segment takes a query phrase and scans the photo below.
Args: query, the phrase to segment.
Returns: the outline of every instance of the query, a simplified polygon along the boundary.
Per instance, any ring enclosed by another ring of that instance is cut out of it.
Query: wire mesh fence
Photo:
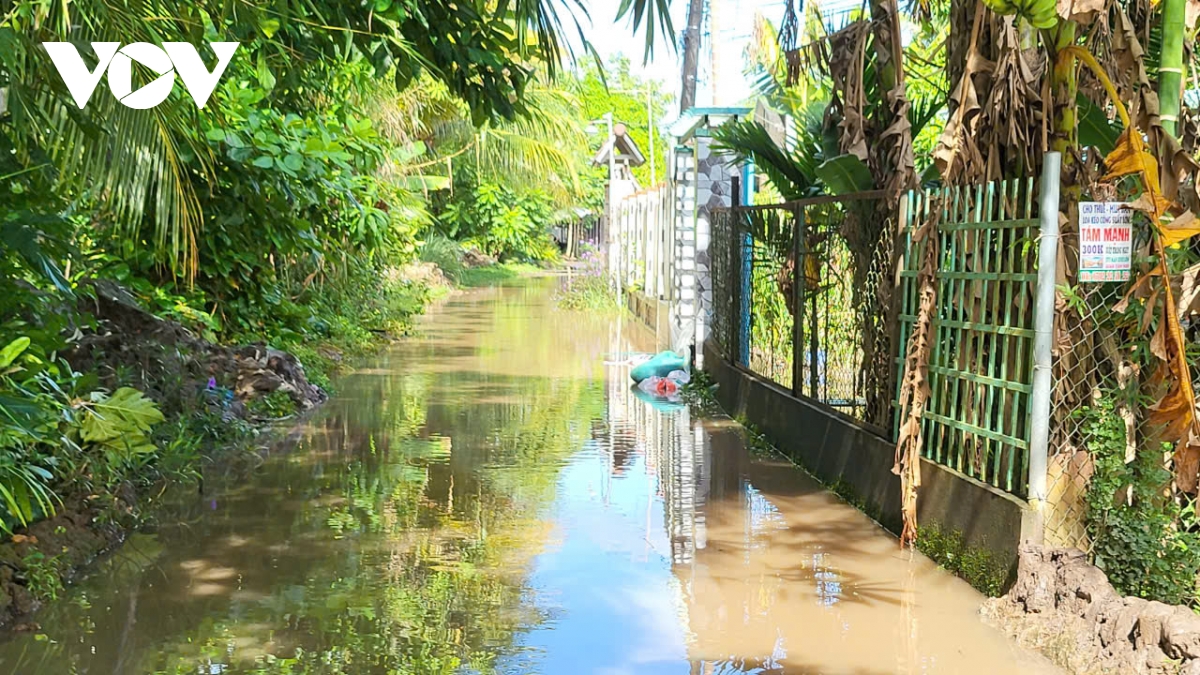
[[[1093,460],[1084,431],[1086,411],[1100,398],[1104,383],[1113,375],[1104,365],[1105,359],[1096,359],[1098,349],[1115,348],[1111,335],[1105,340],[1099,327],[1107,312],[1108,298],[1113,292],[1102,285],[1089,284],[1059,288],[1059,309],[1056,319],[1056,332],[1070,340],[1057,340],[1053,372],[1050,436],[1047,469],[1047,498],[1044,511],[1045,538],[1048,545],[1072,547],[1087,551],[1090,547],[1086,526],[1087,507],[1086,497],[1093,468]],[[1064,235],[1063,247],[1069,247],[1068,235]]]
[[[1140,452],[1153,452],[1146,446],[1154,436],[1153,430],[1140,428],[1146,402],[1138,400],[1139,379],[1138,334],[1144,339],[1155,319],[1153,311],[1142,311],[1137,298],[1132,297],[1132,282],[1098,283],[1082,281],[1079,272],[1080,237],[1078,228],[1063,233],[1060,279],[1057,298],[1049,452],[1047,471],[1047,500],[1044,511],[1045,538],[1048,545],[1073,547],[1090,552],[1092,543],[1088,534],[1088,494],[1098,457],[1115,451],[1129,465]],[[1135,218],[1132,238],[1145,246],[1152,234],[1147,220]],[[1144,307],[1153,310],[1155,297],[1149,297]],[[1164,454],[1163,468],[1169,468],[1169,453]],[[1131,323],[1128,314],[1138,315]]]
[[[1018,497],[1029,495],[1031,461],[1034,319],[1041,231],[1034,178],[911,193],[899,211],[899,227],[860,227],[864,221],[891,223],[879,198],[823,199],[717,210],[712,217],[712,336],[727,359],[798,394],[842,411],[894,435],[894,401],[902,355],[917,318],[919,273],[928,250],[915,247],[914,236],[923,225],[936,233],[929,279],[937,291],[930,335],[928,406],[923,415],[923,457]],[[1196,507],[1171,481],[1172,449],[1158,440],[1161,429],[1146,427],[1168,385],[1163,380],[1165,319],[1151,223],[1138,214],[1133,227],[1132,282],[1108,275],[1081,280],[1079,228],[1073,222],[1063,227],[1059,243],[1052,349],[1045,502],[1041,506],[1046,544],[1090,551],[1106,534],[1093,509],[1118,502],[1133,504],[1128,478],[1152,471],[1151,496],[1178,511]],[[1200,264],[1178,250],[1166,258],[1182,281],[1173,280],[1189,358],[1200,333]],[[1132,195],[1093,195],[1112,204],[1130,200]],[[1123,475],[1115,489],[1105,472]],[[881,398],[880,382],[891,388]]]
[[[879,351],[874,340],[890,337],[872,308],[879,284],[886,279],[887,264],[872,264],[877,256],[890,256],[890,241],[883,242],[877,237],[865,243],[863,251],[855,251],[846,231],[877,215],[878,195],[871,194],[838,199],[820,198],[767,206],[735,207],[714,212],[712,224],[713,337],[731,360],[799,395],[804,395],[865,422],[887,427],[885,416],[871,414],[869,402],[886,397],[890,383],[881,385],[868,375],[867,355]]]

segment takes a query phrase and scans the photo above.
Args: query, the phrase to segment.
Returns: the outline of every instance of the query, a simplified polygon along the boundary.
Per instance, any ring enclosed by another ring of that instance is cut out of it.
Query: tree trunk
[[[682,67],[682,91],[680,101],[680,114],[695,106],[701,31],[705,5],[705,0],[690,0],[687,19],[687,27],[684,36],[684,55]]]
[[[1160,118],[1163,129],[1174,137],[1177,133],[1177,125],[1183,76],[1183,43],[1185,27],[1185,9],[1187,0],[1163,0],[1162,49],[1161,64],[1159,70],[1159,82]]]

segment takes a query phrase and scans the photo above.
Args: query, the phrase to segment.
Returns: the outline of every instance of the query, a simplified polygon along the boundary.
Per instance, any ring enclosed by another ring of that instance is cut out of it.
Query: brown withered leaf
[[[1200,262],[1184,270],[1180,275],[1181,288],[1177,311],[1177,315],[1180,320],[1193,313],[1200,312]]]
[[[1107,0],[1057,0],[1057,12],[1061,18],[1084,25],[1088,25],[1095,19],[1097,15],[1105,10],[1107,4]]]
[[[1179,442],[1176,447],[1173,457],[1175,480],[1178,487],[1185,492],[1192,494],[1196,493],[1198,478],[1200,478],[1200,438],[1193,429],[1186,439]]]
[[[1169,355],[1167,348],[1167,331],[1164,323],[1159,326],[1152,338],[1149,347],[1152,354],[1164,362],[1168,361]]]
[[[995,70],[995,63],[985,58],[978,48],[979,38],[984,15],[988,13],[980,1],[976,8],[969,43],[966,50],[967,60],[961,78],[955,85],[952,95],[954,110],[937,142],[934,152],[935,163],[945,183],[954,184],[982,179],[986,171],[985,161],[978,142],[977,126],[982,109],[975,79],[976,74],[990,76]]]
[[[1150,297],[1145,301],[1141,318],[1138,324],[1138,334],[1141,335],[1150,327],[1156,308],[1157,300],[1162,288],[1155,288],[1151,293]]]
[[[935,203],[929,209],[929,216],[914,234],[913,243],[920,248],[922,257],[917,279],[919,294],[917,317],[905,348],[905,355],[898,401],[901,422],[897,439],[893,472],[901,478],[903,525],[900,540],[902,546],[914,543],[917,533],[917,503],[918,489],[921,483],[920,458],[923,444],[922,419],[930,394],[928,371],[932,340],[932,322],[936,313],[937,295],[938,225],[941,207]]]
[[[1161,227],[1162,242],[1164,247],[1169,247],[1186,240],[1200,233],[1200,222],[1192,212],[1188,210],[1167,224]]]
[[[839,132],[838,145],[842,154],[854,154],[866,163],[869,155],[863,111],[866,103],[862,67],[870,33],[870,23],[864,20],[857,20],[829,36],[829,51],[824,65],[832,81],[831,102],[826,112],[826,123],[836,123]]]
[[[1111,38],[1112,68],[1116,73],[1115,84],[1123,97],[1132,102],[1130,109],[1134,126],[1145,131],[1150,141],[1150,150],[1156,153],[1162,176],[1158,180],[1160,193],[1169,201],[1179,201],[1190,208],[1200,205],[1200,196],[1197,192],[1197,175],[1200,171],[1200,164],[1187,152],[1176,138],[1163,130],[1160,117],[1160,107],[1156,88],[1151,82],[1146,69],[1146,58],[1136,29],[1125,8],[1118,3],[1113,4],[1115,20]]]
[[[1158,186],[1158,167],[1154,157],[1147,150],[1140,131],[1135,128],[1124,129],[1113,150],[1106,156],[1105,161],[1108,170],[1101,181],[1111,181],[1126,175],[1146,173],[1147,179]]]
[[[1146,297],[1145,292],[1142,290],[1149,280],[1160,275],[1160,272],[1156,267],[1141,276],[1131,285],[1119,302],[1111,308],[1114,313],[1124,313],[1128,306],[1130,299],[1135,297],[1140,299]]]

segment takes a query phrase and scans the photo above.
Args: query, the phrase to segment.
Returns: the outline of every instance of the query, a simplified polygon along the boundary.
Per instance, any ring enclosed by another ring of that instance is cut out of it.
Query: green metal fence
[[[922,247],[912,245],[916,229],[937,214],[937,309],[932,320],[929,375],[930,397],[924,416],[924,457],[1021,497],[1027,493],[1030,399],[1032,391],[1033,311],[1035,292],[1038,221],[1035,215],[1034,179],[1026,179],[908,194],[900,243],[899,280],[899,355],[904,351],[917,318],[918,296],[917,272],[921,267]]]
[[[715,210],[712,217],[711,271],[713,287],[712,335],[729,360],[792,391],[878,427],[885,434],[890,418],[887,408],[890,384],[873,393],[873,384],[864,374],[865,342],[862,304],[880,277],[857,269],[856,257],[844,233],[848,222],[874,215],[881,197],[877,192],[843,197],[821,197],[780,204],[744,206]],[[872,415],[867,402],[883,400],[884,416]]]

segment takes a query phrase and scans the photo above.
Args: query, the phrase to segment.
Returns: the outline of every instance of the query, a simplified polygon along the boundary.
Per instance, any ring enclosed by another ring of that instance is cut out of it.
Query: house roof
[[[669,134],[679,142],[683,142],[694,136],[709,136],[709,130],[722,124],[729,119],[745,117],[751,114],[752,109],[745,107],[692,107],[682,113],[669,127]]]
[[[647,161],[634,141],[628,134],[625,124],[616,124],[613,130],[613,136],[607,140],[593,158],[592,163],[595,166],[607,165],[612,146],[615,140],[617,150],[616,157],[617,162],[624,162],[631,166],[641,166]]]

